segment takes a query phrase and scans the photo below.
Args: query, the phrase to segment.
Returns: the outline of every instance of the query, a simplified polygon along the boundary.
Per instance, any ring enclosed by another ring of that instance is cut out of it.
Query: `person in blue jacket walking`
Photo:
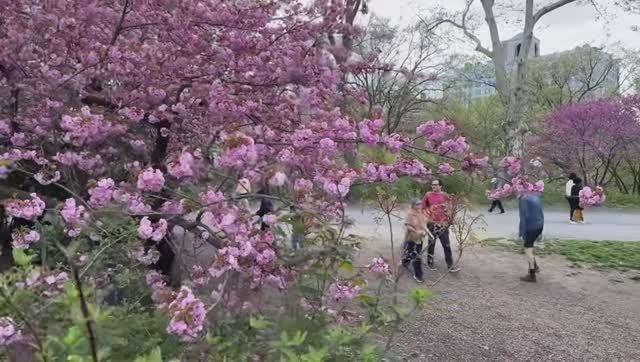
[[[536,282],[536,274],[539,270],[534,254],[534,242],[541,236],[544,225],[544,216],[542,203],[539,195],[528,193],[519,196],[519,214],[520,218],[519,231],[519,235],[524,242],[524,248],[528,263],[529,270],[528,274],[520,279],[527,282]]]

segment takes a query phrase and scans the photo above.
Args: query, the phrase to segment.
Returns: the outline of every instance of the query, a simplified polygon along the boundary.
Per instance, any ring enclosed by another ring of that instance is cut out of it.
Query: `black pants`
[[[428,223],[427,226],[433,237],[430,234],[428,242],[428,250],[427,263],[431,266],[434,262],[434,256],[436,241],[436,239],[439,239],[444,251],[445,259],[448,268],[449,267],[453,266],[453,259],[449,236],[449,231],[448,227],[432,223]]]
[[[503,214],[505,212],[503,206],[501,202],[501,200],[497,199],[495,200],[493,200],[490,207],[489,212],[491,212],[496,208],[494,207],[498,207]]]
[[[575,210],[579,210],[583,209],[580,206],[579,202],[579,198],[575,197],[569,197],[571,198],[567,198],[570,208],[570,220],[573,221],[573,217],[574,213]]]
[[[413,241],[407,241],[405,247],[404,253],[402,261],[402,265],[406,267],[411,263],[413,267],[414,274],[416,277],[421,279],[423,275],[421,254],[423,247],[422,243],[417,243]]]

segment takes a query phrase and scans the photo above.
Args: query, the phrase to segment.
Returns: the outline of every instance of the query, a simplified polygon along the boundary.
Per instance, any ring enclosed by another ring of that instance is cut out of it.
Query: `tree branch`
[[[543,7],[536,12],[533,17],[533,24],[536,24],[542,17],[551,12],[566,5],[576,2],[578,0],[560,0],[553,3]]]

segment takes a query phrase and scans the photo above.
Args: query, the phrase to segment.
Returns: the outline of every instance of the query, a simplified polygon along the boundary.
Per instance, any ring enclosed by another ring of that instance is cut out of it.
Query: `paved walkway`
[[[640,211],[634,211],[600,208],[593,208],[585,211],[586,225],[569,225],[568,220],[568,210],[556,209],[545,209],[545,225],[544,238],[553,238],[595,240],[640,241]],[[381,212],[371,207],[352,206],[348,207],[348,216],[354,219],[355,225],[350,229],[351,233],[357,234],[367,237],[388,237],[388,221],[384,219],[378,224],[375,219],[384,216]],[[485,216],[486,230],[479,232],[485,237],[502,237],[511,238],[516,237],[519,219],[517,210],[509,209],[503,215],[495,211],[491,215],[485,211],[477,211]],[[394,239],[400,240],[404,231],[403,218],[406,214],[407,207],[403,207],[398,210],[397,216],[392,216],[392,225],[394,232]]]

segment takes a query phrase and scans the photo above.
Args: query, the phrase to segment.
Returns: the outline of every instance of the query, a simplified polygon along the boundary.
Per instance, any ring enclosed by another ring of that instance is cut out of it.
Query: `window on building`
[[[539,57],[539,47],[537,43],[535,43],[534,48],[534,53],[535,57]]]
[[[515,56],[518,57],[520,53],[521,48],[521,44],[517,44],[516,48],[515,49]]]

